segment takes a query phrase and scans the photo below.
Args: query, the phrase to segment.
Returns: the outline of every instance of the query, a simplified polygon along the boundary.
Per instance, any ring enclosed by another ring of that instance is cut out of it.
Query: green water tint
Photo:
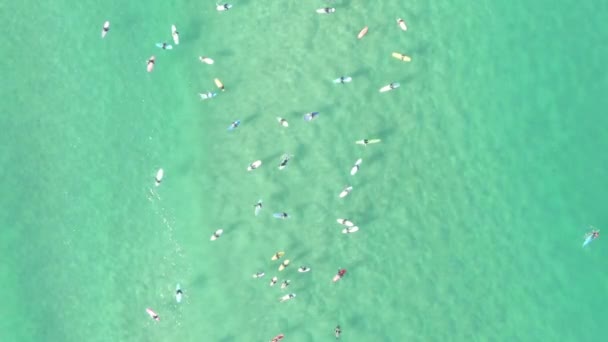
[[[343,341],[600,341],[606,309],[608,276],[602,271],[607,250],[602,238],[582,249],[583,236],[589,223],[602,230],[607,218],[602,195],[607,186],[605,64],[607,33],[601,27],[608,5],[595,2],[398,2],[332,1],[336,13],[319,16],[313,11],[329,3],[305,1],[261,4],[235,0],[233,10],[218,14],[212,2],[80,3],[38,3],[35,12],[21,2],[6,3],[2,138],[3,192],[1,341],[266,341],[283,332],[287,341],[334,341],[333,330],[340,323]],[[153,44],[170,40],[172,23],[180,30],[180,44],[165,52]],[[216,90],[213,79],[222,80],[227,90],[205,102],[197,94]],[[354,234],[341,234],[340,216],[351,219],[361,229]],[[283,272],[269,257],[283,249],[291,263]],[[274,276],[292,281],[286,290],[267,284]],[[154,187],[155,171],[162,167],[166,174],[160,187]],[[285,170],[277,169],[284,152],[294,156]],[[99,36],[103,21],[111,20],[111,29],[103,41]],[[349,269],[343,280],[333,284],[331,279],[341,267]],[[379,144],[360,146],[353,142],[367,138],[383,139]],[[356,159],[363,158],[360,171],[352,177],[348,171]],[[393,51],[413,57],[409,64],[391,57]],[[379,94],[379,88],[397,81],[401,88]],[[149,306],[160,315],[160,323],[150,319],[144,310]],[[157,56],[154,72],[145,72],[147,58]],[[265,207],[256,218],[252,206],[261,198]],[[225,128],[238,117],[242,126],[230,133]],[[174,291],[179,283],[185,295],[177,305]],[[247,165],[260,158],[261,168],[247,173]],[[321,112],[313,122],[303,121],[304,113]],[[403,33],[394,20],[403,17],[409,29]],[[347,74],[353,82],[338,85],[332,81]],[[208,238],[220,227],[225,233],[213,243]],[[346,185],[355,189],[346,198],[337,198]],[[197,56],[213,57],[214,65],[201,64]],[[294,300],[278,303],[284,293],[296,293]],[[286,211],[290,219],[273,219],[272,213]],[[360,41],[355,36],[366,25],[370,32]],[[300,264],[312,267],[309,273],[297,273]],[[290,127],[281,127],[276,118],[286,118]],[[266,277],[252,279],[261,270]]]

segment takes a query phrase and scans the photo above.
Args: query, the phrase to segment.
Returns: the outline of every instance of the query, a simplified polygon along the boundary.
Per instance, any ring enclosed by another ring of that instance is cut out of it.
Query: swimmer
[[[285,168],[291,157],[289,154],[283,154],[281,161],[278,168],[281,170]]]
[[[263,272],[258,272],[254,274],[253,273],[253,278],[260,278],[264,276],[266,274]]]
[[[296,297],[296,294],[292,293],[284,295],[280,298],[280,302],[284,302],[288,300],[292,299]]]
[[[254,206],[254,215],[257,216],[261,210],[263,205],[262,204],[262,200],[260,199]]]
[[[291,280],[286,280],[284,281],[283,281],[281,285],[281,289],[285,289],[288,285],[289,287],[290,281]]]
[[[360,167],[361,162],[362,164],[362,159],[360,158],[355,162],[354,166],[351,169],[350,174],[352,175],[354,175],[359,171]]]
[[[281,212],[283,213],[275,213],[274,212],[273,217],[281,219],[285,219],[289,218],[289,215],[285,212]]]
[[[284,118],[278,117],[277,116],[277,120],[281,126],[286,127],[290,126],[289,125],[288,122]]]
[[[336,339],[339,339],[341,334],[341,329],[339,325],[337,327],[336,325],[335,331],[334,329]]]
[[[309,112],[311,113],[306,113],[304,116],[304,120],[309,121],[311,121],[316,118],[319,114],[319,112]]]
[[[155,178],[155,186],[157,186],[158,187],[161,183],[164,176],[164,171],[161,167],[157,172]]]
[[[229,131],[231,131],[237,128],[240,124],[240,120],[235,120],[237,121],[232,122],[230,126],[228,128]]]
[[[210,99],[218,95],[216,94],[218,93],[208,92],[206,93],[199,93],[199,97],[200,96],[202,100]]]
[[[174,43],[174,44],[179,45],[179,33],[175,25],[172,25],[171,28],[171,32]]]
[[[214,60],[208,57],[200,56],[199,55],[199,60],[203,63],[209,64],[210,65],[214,64]]]
[[[225,4],[216,4],[216,7],[217,11],[226,11],[232,8],[232,5],[227,3]]]
[[[298,268],[298,272],[303,273],[309,272],[311,269],[309,267],[305,266],[301,266]]]
[[[278,279],[275,275],[271,280],[270,284],[269,284],[271,287],[275,285],[277,283]]]
[[[146,311],[152,319],[156,320],[157,321],[161,320],[159,319],[159,315],[152,310],[153,309],[147,308]]]
[[[333,282],[337,282],[338,281],[344,276],[347,271],[346,269],[340,269],[337,274],[332,278]]]
[[[111,22],[107,21],[105,23],[104,21],[103,27],[101,33],[101,37],[104,39],[110,28],[110,23]]]
[[[327,7],[325,8],[321,8],[316,10],[317,13],[322,14],[328,14],[333,13],[335,12],[335,8],[331,8]]]
[[[179,284],[178,283],[176,287],[176,291],[175,295],[176,297],[176,302],[179,303],[183,300],[182,299],[183,293]]]
[[[355,224],[351,221],[347,219],[344,219],[341,218],[337,219],[337,222],[347,227],[353,227],[354,225]]]
[[[284,338],[284,334],[280,334],[276,336],[269,342],[278,342]]]
[[[147,70],[148,72],[152,72],[155,64],[155,56],[151,56],[147,61]]]
[[[333,82],[336,83],[342,83],[340,84],[348,83],[352,81],[352,77],[346,76],[341,76],[341,77],[334,80]]]
[[[396,82],[393,82],[388,85],[384,86],[381,88],[380,88],[379,92],[386,92],[400,87],[400,84]]]
[[[400,18],[399,19],[398,17],[397,22],[400,28],[404,31],[408,30],[407,29],[407,28],[406,24],[404,20]]]

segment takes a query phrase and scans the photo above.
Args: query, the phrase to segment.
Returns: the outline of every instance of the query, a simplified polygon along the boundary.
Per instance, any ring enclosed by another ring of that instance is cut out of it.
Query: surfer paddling
[[[330,14],[335,12],[335,8],[331,8],[327,7],[325,8],[321,8],[316,10],[317,13],[322,14]]]
[[[217,4],[216,7],[217,11],[227,11],[231,9],[232,7],[232,5],[227,3],[223,4]]]
[[[277,283],[278,279],[275,275],[271,280],[270,284],[269,284],[271,287],[275,285]]]
[[[296,297],[296,294],[292,293],[284,295],[280,298],[280,302],[284,302],[294,298]]]
[[[335,282],[339,281],[346,273],[348,271],[345,269],[339,269],[338,273],[333,277],[332,281]]]
[[[183,293],[179,284],[177,284],[176,289],[175,298],[176,296],[176,302],[179,303],[182,301]]]
[[[258,216],[259,212],[261,211],[263,206],[261,198],[254,206],[254,212],[255,216]]]
[[[334,331],[336,339],[339,339],[341,334],[341,330],[340,325],[337,325]]]
[[[298,268],[298,272],[303,273],[309,272],[311,270],[310,267],[305,266],[301,266]]]
[[[152,319],[156,320],[154,321],[158,321],[160,320],[159,315],[152,310],[153,309],[147,308],[146,311]]]
[[[284,334],[280,334],[276,336],[269,342],[278,342],[284,338]]]
[[[151,56],[147,61],[147,70],[148,72],[152,72],[154,68],[155,62],[155,56]]]
[[[105,37],[108,32],[110,28],[110,23],[111,22],[107,21],[103,24],[103,27],[101,33],[101,38],[105,38]]]
[[[352,77],[346,76],[342,76],[332,81],[335,83],[342,83],[340,84],[348,83],[352,81]]]
[[[254,274],[253,277],[254,278],[260,278],[264,276],[266,274],[263,272],[258,272]]]

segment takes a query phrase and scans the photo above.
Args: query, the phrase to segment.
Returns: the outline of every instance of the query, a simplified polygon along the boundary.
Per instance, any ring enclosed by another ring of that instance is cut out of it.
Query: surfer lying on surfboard
[[[594,240],[598,238],[599,238],[599,230],[592,230],[592,231],[588,233],[585,235],[585,239],[583,243],[583,247],[584,247]]]
[[[337,325],[334,331],[336,339],[339,339],[341,334],[341,330],[340,325]]]
[[[342,83],[340,84],[348,83],[352,81],[352,77],[346,76],[342,76],[332,81],[335,83]]]
[[[381,140],[379,139],[362,139],[364,140],[359,140],[354,143],[366,146],[369,144],[372,144],[381,142]]]

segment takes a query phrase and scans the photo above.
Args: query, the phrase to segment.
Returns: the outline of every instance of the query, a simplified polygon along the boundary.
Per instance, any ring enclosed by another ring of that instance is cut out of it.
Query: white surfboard
[[[108,32],[110,28],[110,23],[111,22],[107,21],[105,23],[104,21],[103,27],[101,33],[101,38],[105,38],[105,37]]]
[[[278,278],[275,276],[271,279],[271,283],[270,281],[269,286],[273,286],[278,282]]]
[[[262,165],[262,161],[260,160],[256,160],[248,166],[247,171],[251,171],[261,166]]]
[[[355,226],[351,226],[353,227],[349,227],[342,230],[342,233],[347,234],[357,232],[359,229],[359,227]]]
[[[393,83],[386,85],[381,88],[380,88],[379,92],[387,92],[400,87],[400,84],[396,82],[393,82]]]
[[[158,186],[160,185],[164,176],[164,171],[161,167],[157,172],[155,178],[155,185]]]
[[[266,274],[263,272],[258,272],[252,275],[254,276],[251,277],[256,278],[260,278],[264,276]]]
[[[346,187],[339,195],[339,198],[343,198],[345,197],[351,192],[353,188],[352,186],[350,186]]]
[[[281,126],[286,127],[290,126],[289,125],[288,122],[284,118],[278,117],[277,116],[277,120]]]
[[[171,28],[171,32],[173,40],[175,45],[179,45],[179,33],[175,25],[172,25]]]
[[[355,175],[359,170],[361,162],[362,164],[362,159],[360,158],[355,162],[354,166],[351,169],[350,174],[353,175]]]
[[[369,144],[373,144],[381,142],[381,140],[379,139],[362,139],[364,140],[359,140],[355,142],[357,144],[364,145],[364,146]]]
[[[350,227],[354,226],[354,223],[351,221],[347,219],[338,218],[337,221],[338,223],[348,227]]]
[[[311,269],[308,267],[300,267],[299,269],[298,267],[298,272],[303,273],[309,272]]]
[[[210,241],[214,241],[220,237],[223,233],[223,229],[219,229],[217,230],[216,230],[212,236],[211,235]]]
[[[207,64],[211,65],[214,64],[214,60],[208,57],[200,56],[199,55],[199,60],[204,63]]]

